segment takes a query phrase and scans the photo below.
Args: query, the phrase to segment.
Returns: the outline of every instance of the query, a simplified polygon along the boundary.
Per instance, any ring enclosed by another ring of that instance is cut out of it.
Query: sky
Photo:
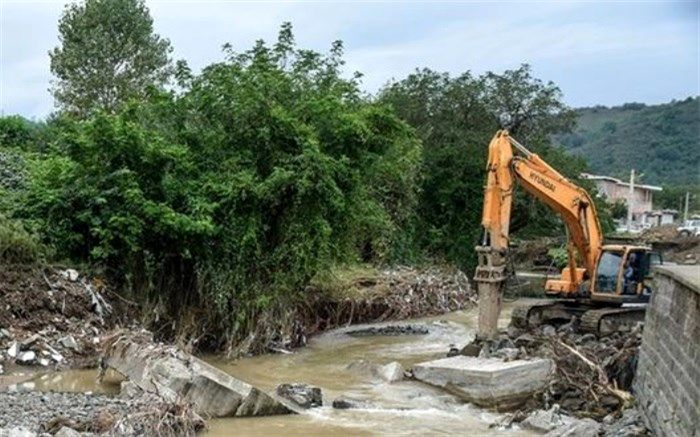
[[[238,51],[247,50],[258,38],[273,42],[282,22],[292,21],[298,46],[326,52],[333,40],[344,41],[347,75],[357,70],[364,74],[362,86],[367,92],[375,92],[392,79],[401,79],[417,68],[427,67],[456,74],[469,70],[477,74],[488,71],[501,72],[529,62],[536,77],[557,84],[562,90],[565,102],[574,107],[600,105],[610,106],[632,101],[653,104],[700,94],[700,11],[698,0],[660,1],[429,1],[385,1],[323,2],[147,0],[158,33],[172,42],[175,59],[185,59],[194,70],[223,59],[222,44],[229,43]],[[57,23],[66,1],[38,1],[0,0],[0,110],[4,115],[17,114],[40,120],[55,109],[49,90],[51,79],[48,51],[58,44]]]

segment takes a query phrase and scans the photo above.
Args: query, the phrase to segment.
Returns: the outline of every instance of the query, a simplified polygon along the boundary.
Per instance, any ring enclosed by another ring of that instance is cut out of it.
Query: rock
[[[562,408],[568,411],[576,411],[582,409],[585,403],[585,401],[580,397],[567,397],[561,401]]]
[[[25,339],[20,342],[20,349],[25,349],[32,345],[33,344],[40,338],[40,334],[35,334]]]
[[[12,338],[11,334],[10,333],[7,329],[4,328],[0,328],[0,339],[7,338]]]
[[[617,422],[612,415],[610,420],[604,420],[606,437],[633,437],[651,435],[644,423],[641,413],[635,408],[625,409],[622,416]]]
[[[53,360],[58,363],[61,363],[64,359],[64,358],[61,354],[57,353],[54,353],[50,354],[52,360]]]
[[[542,328],[542,332],[544,336],[549,337],[556,335],[556,330],[553,326],[549,325],[544,325]]]
[[[587,333],[578,338],[576,342],[578,344],[585,344],[589,342],[594,341],[597,339],[596,335],[592,333]]]
[[[363,409],[372,408],[373,406],[370,402],[345,396],[340,396],[334,400],[332,404],[333,408],[338,409]]]
[[[549,437],[598,437],[602,428],[601,424],[590,418],[580,419],[574,419],[572,418],[570,423],[549,432],[544,436]]]
[[[137,385],[132,382],[127,380],[128,381],[122,381],[120,385],[120,396],[126,398],[134,398],[141,395],[144,392]]]
[[[83,434],[69,427],[65,426],[64,426],[53,436],[57,437],[79,437]]]
[[[510,324],[507,328],[506,332],[508,337],[511,338],[515,338],[519,336],[522,332],[522,330]]]
[[[74,351],[79,352],[80,348],[78,344],[72,335],[68,335],[63,337],[58,340],[65,348],[71,349]]]
[[[609,395],[608,395],[601,397],[601,404],[606,407],[610,409],[615,409],[620,405],[620,401],[617,397]]]
[[[396,362],[392,362],[377,369],[378,375],[385,381],[390,383],[402,380],[404,377],[404,372],[403,368],[400,363]]]
[[[526,333],[519,336],[515,339],[514,343],[516,347],[526,347],[532,344],[536,341],[534,337],[530,333]]]
[[[67,269],[60,272],[60,273],[63,278],[68,280],[72,282],[76,282],[79,278],[79,274],[76,270],[72,269]]]
[[[460,351],[460,354],[465,356],[472,357],[477,357],[481,351],[481,347],[475,343],[471,343],[467,345]]]
[[[50,361],[48,359],[44,358],[40,358],[38,361],[40,365],[44,366],[45,367],[49,365],[50,363]]]
[[[281,397],[290,400],[302,408],[306,409],[314,407],[319,407],[323,405],[322,398],[322,392],[320,388],[307,385],[308,384],[282,384],[276,387],[276,394]]]
[[[4,372],[4,369],[2,364],[0,364],[0,374],[1,376]]]
[[[449,357],[456,356],[460,354],[460,350],[458,348],[454,347],[450,347],[449,351],[448,351],[446,356]]]
[[[351,330],[346,332],[347,335],[359,337],[370,336],[388,336],[411,335],[425,335],[429,333],[429,329],[425,326],[421,325],[388,325],[384,326],[371,326],[367,328],[360,328]]]
[[[515,345],[511,339],[507,337],[501,337],[496,344],[496,348],[497,350],[509,348],[515,348]]]
[[[7,350],[7,354],[9,357],[14,358],[18,355],[19,351],[19,345],[17,342],[13,342]]]
[[[497,350],[493,356],[503,359],[505,361],[512,361],[518,358],[518,357],[520,351],[518,349],[514,348],[505,348]]]
[[[250,416],[259,416],[294,413],[302,410],[298,407],[282,398],[273,397],[195,357],[176,348],[153,344],[151,339],[144,336],[135,335],[107,346],[107,353],[103,358],[103,363],[127,377],[144,391],[156,394],[168,402],[190,402],[197,414],[213,417]]]
[[[18,363],[23,364],[30,364],[35,361],[36,357],[36,353],[33,351],[20,352],[16,359]]]
[[[558,405],[554,405],[550,410],[537,410],[533,412],[521,422],[521,426],[538,432],[545,433],[570,423],[571,419],[560,414]]]
[[[443,388],[466,401],[482,406],[495,408],[501,410],[517,407],[531,397],[533,393],[545,387],[553,370],[553,363],[547,359],[537,359],[529,361],[519,360],[505,362],[495,358],[477,358],[459,356],[421,363],[413,367],[414,378],[420,381]]]

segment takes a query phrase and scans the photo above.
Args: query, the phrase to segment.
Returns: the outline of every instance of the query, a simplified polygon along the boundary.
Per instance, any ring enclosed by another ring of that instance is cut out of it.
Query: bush
[[[9,219],[0,214],[0,264],[29,264],[34,263],[41,259],[43,253],[43,249],[36,237],[28,232],[19,221]]]
[[[99,265],[135,295],[156,305],[160,320],[178,328],[211,330],[217,340],[236,340],[250,330],[259,311],[295,298],[318,272],[335,263],[363,261],[387,262],[410,250],[408,232],[415,208],[421,147],[413,131],[384,104],[363,100],[356,80],[341,78],[342,45],[336,42],[328,56],[295,48],[290,26],[283,26],[278,42],[270,47],[261,42],[245,53],[227,52],[227,60],[207,67],[198,77],[181,70],[181,94],[152,91],[147,101],[135,101],[114,114],[98,114],[86,120],[56,119],[53,126],[58,132],[47,154],[31,162],[29,179],[14,214],[41,231],[44,241],[60,250],[58,255]],[[184,326],[187,312],[202,312],[194,326]]]

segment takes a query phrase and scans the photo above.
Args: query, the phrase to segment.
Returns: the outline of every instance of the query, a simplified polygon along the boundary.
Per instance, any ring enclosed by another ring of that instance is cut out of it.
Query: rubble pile
[[[561,407],[562,411],[575,416],[592,418],[600,420],[609,415],[619,416],[623,410],[632,404],[633,398],[629,392],[635,372],[639,346],[641,342],[641,324],[629,332],[616,332],[608,336],[598,338],[595,334],[578,332],[576,319],[557,328],[550,325],[541,326],[527,332],[511,327],[495,340],[470,344],[462,350],[463,354],[489,358],[494,357],[508,361],[517,359],[548,358],[554,362],[556,368],[554,376],[545,389],[536,394],[524,407],[525,411],[550,408],[555,404]]]
[[[112,396],[100,394],[80,393],[26,392],[0,392],[0,435],[35,435],[41,433],[60,435],[92,435],[104,433],[111,435],[195,435],[197,431],[204,428],[204,421],[184,404],[165,403],[157,396],[141,392],[131,396]]]
[[[683,236],[679,234],[676,225],[665,225],[663,226],[653,227],[645,231],[639,236],[642,243],[650,245],[656,250],[661,251],[665,262],[669,261],[681,264],[688,264],[692,265],[700,263],[700,236]]]
[[[594,334],[579,332],[578,321],[575,317],[571,322],[559,326],[545,325],[524,331],[511,326],[496,339],[489,341],[476,341],[459,351],[451,350],[450,355],[461,354],[490,358],[499,358],[505,361],[520,359],[549,358],[555,363],[555,371],[545,387],[534,395],[521,409],[507,414],[493,426],[501,428],[508,428],[517,422],[520,427],[543,433],[550,437],[578,435],[626,437],[650,435],[639,412],[634,407],[634,399],[630,391],[635,372],[641,338],[642,324],[627,332],[616,332],[610,335],[598,337]]]
[[[343,302],[351,305],[355,311],[349,315],[352,323],[392,319],[404,319],[452,311],[470,306],[477,303],[476,290],[472,288],[469,280],[465,273],[457,269],[432,267],[428,268],[419,268],[399,266],[381,271],[374,277],[358,277],[349,283],[344,285]],[[366,318],[362,316],[362,309],[369,310]]]
[[[114,326],[115,322],[112,305],[103,296],[105,289],[103,282],[83,277],[74,269],[61,270],[28,266],[14,266],[0,269],[0,364],[15,363],[21,365],[34,365],[58,367],[79,367],[93,365],[98,354],[99,336]]]

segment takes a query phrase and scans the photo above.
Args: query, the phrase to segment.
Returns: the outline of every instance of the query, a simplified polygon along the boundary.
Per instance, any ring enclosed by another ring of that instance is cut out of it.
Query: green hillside
[[[602,106],[577,109],[579,117],[577,126],[572,133],[557,135],[556,140],[573,153],[585,157],[592,172],[628,179],[631,167],[644,174],[642,181],[646,183],[659,184],[700,184],[700,98],[690,98],[659,105],[646,105],[638,103],[630,103],[610,108]]]

